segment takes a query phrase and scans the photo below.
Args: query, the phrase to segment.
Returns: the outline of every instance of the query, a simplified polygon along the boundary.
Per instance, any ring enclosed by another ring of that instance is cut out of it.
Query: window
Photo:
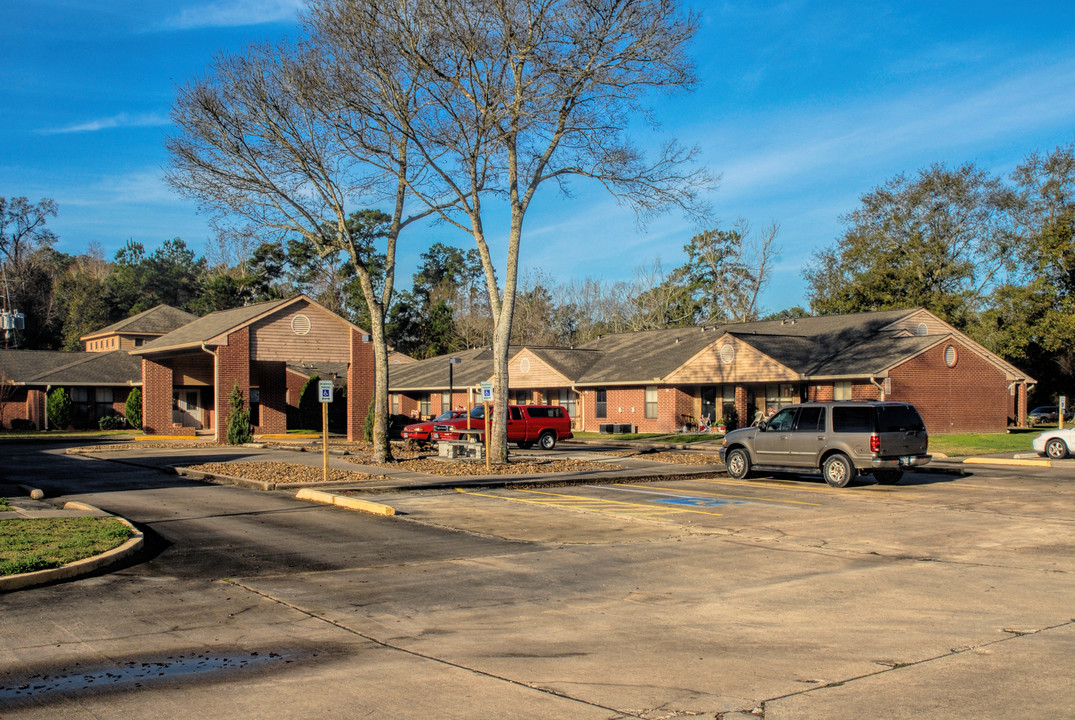
[[[522,419],[522,414],[520,408],[513,405],[508,407],[509,413],[509,419],[517,421]]]
[[[833,399],[839,401],[852,399],[852,381],[836,381],[834,384],[834,394]]]
[[[874,429],[874,414],[872,406],[835,406],[833,410],[833,432],[863,432],[872,433]]]
[[[564,388],[558,389],[558,404],[566,409],[568,416],[573,419],[576,417],[576,393],[570,389]]]
[[[655,386],[647,386],[645,389],[645,417],[649,419],[655,419],[658,415],[658,388]]]
[[[422,417],[430,417],[430,393],[426,393],[421,396],[420,395],[419,412]]]
[[[134,343],[135,347],[139,347],[143,345],[145,341],[145,339],[141,337],[138,337],[134,339]]]
[[[400,396],[398,393],[392,395],[392,414],[400,415]]]
[[[607,391],[604,389],[597,389],[595,392],[595,418],[607,418]]]
[[[520,390],[514,390],[511,394],[513,404],[520,405],[524,405],[529,404],[531,397],[531,391],[524,389]]]
[[[803,407],[800,410],[798,419],[795,426],[795,431],[802,432],[816,432],[825,430],[825,409],[822,407]]]
[[[769,430],[778,431],[790,431],[794,424],[795,417],[798,411],[798,408],[788,408],[778,412],[768,421],[767,426]]]
[[[451,409],[451,399],[450,395],[447,391],[441,392],[440,411],[445,412]]]

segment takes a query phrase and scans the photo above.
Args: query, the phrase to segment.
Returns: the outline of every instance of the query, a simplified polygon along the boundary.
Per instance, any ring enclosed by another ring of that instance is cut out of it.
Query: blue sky
[[[636,137],[643,145],[673,137],[701,147],[703,162],[723,179],[710,199],[721,227],[743,218],[757,228],[779,222],[782,253],[762,305],[766,312],[805,303],[801,270],[813,251],[831,244],[841,231],[840,216],[855,209],[859,197],[899,172],[911,172],[937,162],[953,165],[968,161],[1005,176],[1030,152],[1075,142],[1075,3],[855,2],[793,2],[693,3],[703,22],[694,50],[701,84],[693,94],[659,100],[660,134]],[[54,197],[60,212],[49,224],[60,235],[60,251],[82,253],[92,240],[101,244],[109,258],[130,238],[151,249],[178,235],[201,254],[210,235],[206,218],[162,184],[169,110],[177,87],[205,70],[216,54],[238,52],[248,43],[293,35],[299,0],[104,0],[37,0],[4,4],[0,18],[0,196]],[[545,192],[527,220],[522,263],[561,279],[591,277],[612,281],[632,278],[635,270],[659,257],[667,271],[683,261],[682,247],[697,229],[676,215],[661,217],[640,230],[632,215],[595,187],[579,181],[570,200]],[[470,237],[438,225],[403,237],[401,286],[407,286],[421,248],[435,240],[471,247]]]

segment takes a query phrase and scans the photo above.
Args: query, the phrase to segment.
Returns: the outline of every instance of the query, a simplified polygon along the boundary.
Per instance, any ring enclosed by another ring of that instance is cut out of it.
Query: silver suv
[[[732,431],[725,436],[719,455],[729,474],[736,479],[746,478],[753,469],[821,472],[828,485],[845,488],[858,474],[872,474],[878,483],[895,484],[901,479],[904,468],[926,465],[932,458],[927,453],[928,436],[921,417],[911,404],[899,402],[849,402],[810,402],[787,407],[755,426]]]

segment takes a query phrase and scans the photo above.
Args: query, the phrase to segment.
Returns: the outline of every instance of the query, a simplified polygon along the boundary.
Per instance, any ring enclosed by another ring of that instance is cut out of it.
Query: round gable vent
[[[735,347],[730,343],[726,343],[720,348],[719,355],[720,359],[723,364],[731,364],[735,358]]]
[[[530,369],[530,363],[529,359],[524,357],[520,360],[519,365],[520,372],[523,374],[527,374]]]
[[[307,335],[310,331],[312,326],[309,318],[301,313],[293,317],[291,321],[291,329],[296,335],[303,336]]]
[[[955,366],[958,360],[958,353],[956,347],[953,345],[949,345],[945,348],[944,355],[944,360],[947,366],[951,368]]]

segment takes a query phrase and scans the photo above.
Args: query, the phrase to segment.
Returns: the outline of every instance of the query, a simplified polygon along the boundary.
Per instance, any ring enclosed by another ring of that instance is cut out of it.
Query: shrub
[[[13,431],[31,431],[36,429],[35,424],[30,420],[22,418],[13,418],[10,423],[10,429]]]
[[[229,405],[230,413],[227,430],[227,440],[229,444],[237,445],[251,442],[253,438],[249,410],[244,408],[243,394],[236,382],[229,396]]]
[[[64,388],[57,388],[48,395],[47,404],[47,414],[50,426],[54,429],[62,430],[68,428],[70,424],[70,417],[72,402],[68,393]]]
[[[125,415],[131,427],[137,429],[141,429],[142,425],[142,394],[140,388],[135,387],[128,395],[125,405]]]
[[[126,427],[126,420],[123,415],[115,414],[114,414],[101,417],[98,422],[99,428],[102,430],[118,430]]]

